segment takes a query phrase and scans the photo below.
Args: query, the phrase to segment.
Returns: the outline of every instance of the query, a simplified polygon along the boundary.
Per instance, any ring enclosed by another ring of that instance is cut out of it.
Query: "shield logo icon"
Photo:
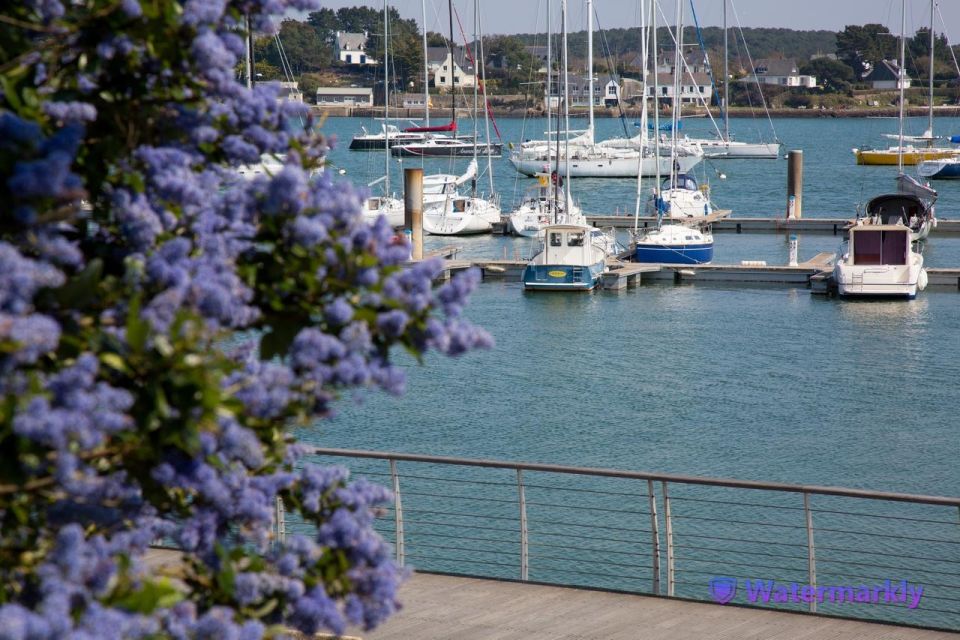
[[[712,598],[719,604],[725,604],[729,602],[735,597],[737,589],[737,579],[729,577],[716,577],[710,580],[709,587]]]

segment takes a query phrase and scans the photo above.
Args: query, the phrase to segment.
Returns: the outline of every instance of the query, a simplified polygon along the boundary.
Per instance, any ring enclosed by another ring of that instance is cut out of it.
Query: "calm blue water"
[[[614,468],[944,495],[960,495],[960,447],[955,408],[960,368],[960,294],[927,290],[914,301],[852,303],[812,296],[805,288],[650,285],[627,291],[574,295],[526,295],[518,283],[488,282],[479,287],[468,310],[468,316],[495,336],[496,348],[457,359],[429,356],[424,367],[408,361],[408,392],[401,399],[370,392],[360,404],[345,398],[336,417],[301,436],[316,445]],[[882,143],[881,132],[894,130],[896,120],[776,120],[777,132],[788,147],[805,149],[805,216],[853,216],[857,203],[892,186],[896,168],[856,167],[850,147]],[[738,215],[777,216],[783,209],[786,161],[721,161],[711,165],[727,174],[727,180],[711,179],[716,203]],[[784,236],[717,234],[716,262],[762,259],[783,263],[787,250]],[[635,186],[628,181],[580,181],[572,188],[588,213],[630,208]],[[500,237],[430,239],[434,245],[458,243],[468,256],[528,256],[533,247],[525,241]],[[382,156],[349,152],[344,149],[333,152],[330,160],[358,184],[382,175]],[[749,537],[773,549],[788,550],[794,577],[805,575],[802,528]],[[648,588],[649,573],[620,577],[613,567],[602,580],[538,573],[535,578],[622,588]],[[932,518],[954,522],[926,537],[957,540],[925,553],[959,566],[956,513],[940,511]],[[898,570],[858,569],[861,576],[936,581],[929,562],[902,561]],[[960,266],[960,241],[934,237],[926,250],[927,265]],[[835,535],[837,547],[897,555],[905,552],[893,542]],[[706,580],[722,569],[685,560],[687,594],[704,598]],[[956,217],[960,208],[960,184],[940,183],[939,217]],[[839,237],[809,235],[801,238],[801,259],[837,248]],[[497,185],[509,203],[515,182],[524,188],[505,159],[495,163]],[[844,560],[878,560],[836,551],[833,568],[821,567],[822,576],[859,575]],[[346,141],[361,123],[353,119],[330,119],[324,129]],[[426,551],[414,564],[456,571],[465,557],[454,550],[448,566]],[[959,619],[934,612],[902,621],[955,625]],[[625,546],[593,532],[588,547],[624,551]],[[520,140],[522,120],[501,121],[505,140]],[[930,608],[956,612],[960,601],[930,601]],[[940,120],[940,132],[960,132],[960,120]],[[594,567],[610,554],[576,555]],[[737,119],[732,127],[745,138],[751,122]],[[712,531],[694,522],[677,534]],[[599,130],[613,133],[618,122],[602,119]],[[445,162],[433,161],[426,166],[452,172]],[[856,530],[872,531],[870,523],[859,522]],[[957,586],[956,574],[939,580]],[[511,551],[493,547],[497,559]],[[716,552],[698,562],[716,562]],[[922,129],[919,119],[908,130]],[[527,123],[527,131],[544,128]]]

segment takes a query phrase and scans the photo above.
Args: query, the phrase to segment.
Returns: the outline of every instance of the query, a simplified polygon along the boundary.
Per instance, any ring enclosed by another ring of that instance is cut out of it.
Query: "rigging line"
[[[599,15],[595,6],[593,10],[596,21],[598,31],[599,30],[607,64],[608,74],[620,87],[620,78],[616,71],[616,64],[613,65],[613,71],[611,74],[610,70],[613,59],[605,32],[599,21]],[[627,124],[626,115],[622,104],[622,100],[618,98],[617,103],[619,117],[626,139],[631,137]]]
[[[730,0],[730,5],[740,33],[751,69],[754,69],[754,65],[747,42],[743,33],[743,30],[734,1]],[[758,78],[754,74],[757,84],[758,90],[763,108],[773,133],[775,143],[779,141],[762,89]]]
[[[958,64],[957,57],[952,45],[951,47],[946,34],[947,26],[941,12],[940,13],[939,3],[935,3],[934,5],[942,26],[943,28],[942,33],[947,43],[947,48],[950,52],[954,64],[954,68],[956,71],[959,78],[960,76],[960,64]]]
[[[710,80],[711,92],[716,99],[720,109],[720,116],[722,120],[725,115],[723,106],[721,103],[714,79],[714,76],[708,53],[703,38],[702,33],[695,10],[693,0],[690,0],[691,10],[698,42],[702,52],[708,76]],[[711,115],[711,120],[719,137],[722,141],[723,137],[720,131],[719,127]],[[709,105],[705,104],[709,116],[710,113]],[[694,80],[692,72],[691,79]]]
[[[744,83],[744,93],[747,100],[751,115],[751,122],[756,123],[756,113],[750,89],[750,85]],[[744,55],[741,51],[740,46],[740,40],[734,36],[733,42],[738,62],[741,68]],[[762,140],[763,140],[762,132],[756,127],[757,136]]]
[[[480,82],[480,88],[485,90],[484,86],[478,77],[480,72],[476,61],[470,48],[465,46],[465,51],[471,63],[473,64],[475,73],[475,82]],[[493,125],[499,140],[502,142],[502,137],[489,104],[485,96],[484,101],[485,109]],[[454,6],[453,12],[465,44],[467,40],[458,12]],[[489,152],[489,139],[487,142]],[[475,112],[474,118],[477,117]]]

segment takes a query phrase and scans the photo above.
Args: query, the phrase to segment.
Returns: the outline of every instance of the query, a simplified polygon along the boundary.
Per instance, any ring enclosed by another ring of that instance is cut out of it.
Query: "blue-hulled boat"
[[[663,225],[658,228],[649,229],[637,237],[635,242],[634,261],[644,263],[679,264],[706,264],[712,262],[714,243],[712,233],[681,225]]]
[[[602,232],[588,225],[570,224],[554,224],[545,227],[542,245],[539,253],[533,257],[524,270],[522,278],[525,290],[588,291],[596,287],[604,270],[607,248],[601,240]]]
[[[932,160],[926,160],[919,163],[917,169],[920,176],[931,179],[960,179],[960,158],[955,157]]]

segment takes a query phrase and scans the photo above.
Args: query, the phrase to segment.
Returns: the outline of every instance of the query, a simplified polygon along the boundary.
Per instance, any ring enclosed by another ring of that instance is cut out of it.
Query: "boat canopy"
[[[665,178],[661,186],[664,190],[673,188],[697,191],[698,187],[697,183],[694,177],[688,174],[678,174],[676,177],[676,186],[673,185],[670,177]]]
[[[950,141],[951,143],[960,144],[960,135],[954,135],[950,137]]]
[[[404,129],[404,132],[413,133],[447,132],[455,132],[457,128],[455,121],[451,121],[444,125],[439,125],[419,127],[409,127]]]
[[[901,223],[909,226],[911,218],[919,218],[925,215],[929,207],[926,201],[916,195],[907,193],[897,193],[878,196],[870,200],[867,206],[867,216],[878,216],[883,224],[894,224]]]

